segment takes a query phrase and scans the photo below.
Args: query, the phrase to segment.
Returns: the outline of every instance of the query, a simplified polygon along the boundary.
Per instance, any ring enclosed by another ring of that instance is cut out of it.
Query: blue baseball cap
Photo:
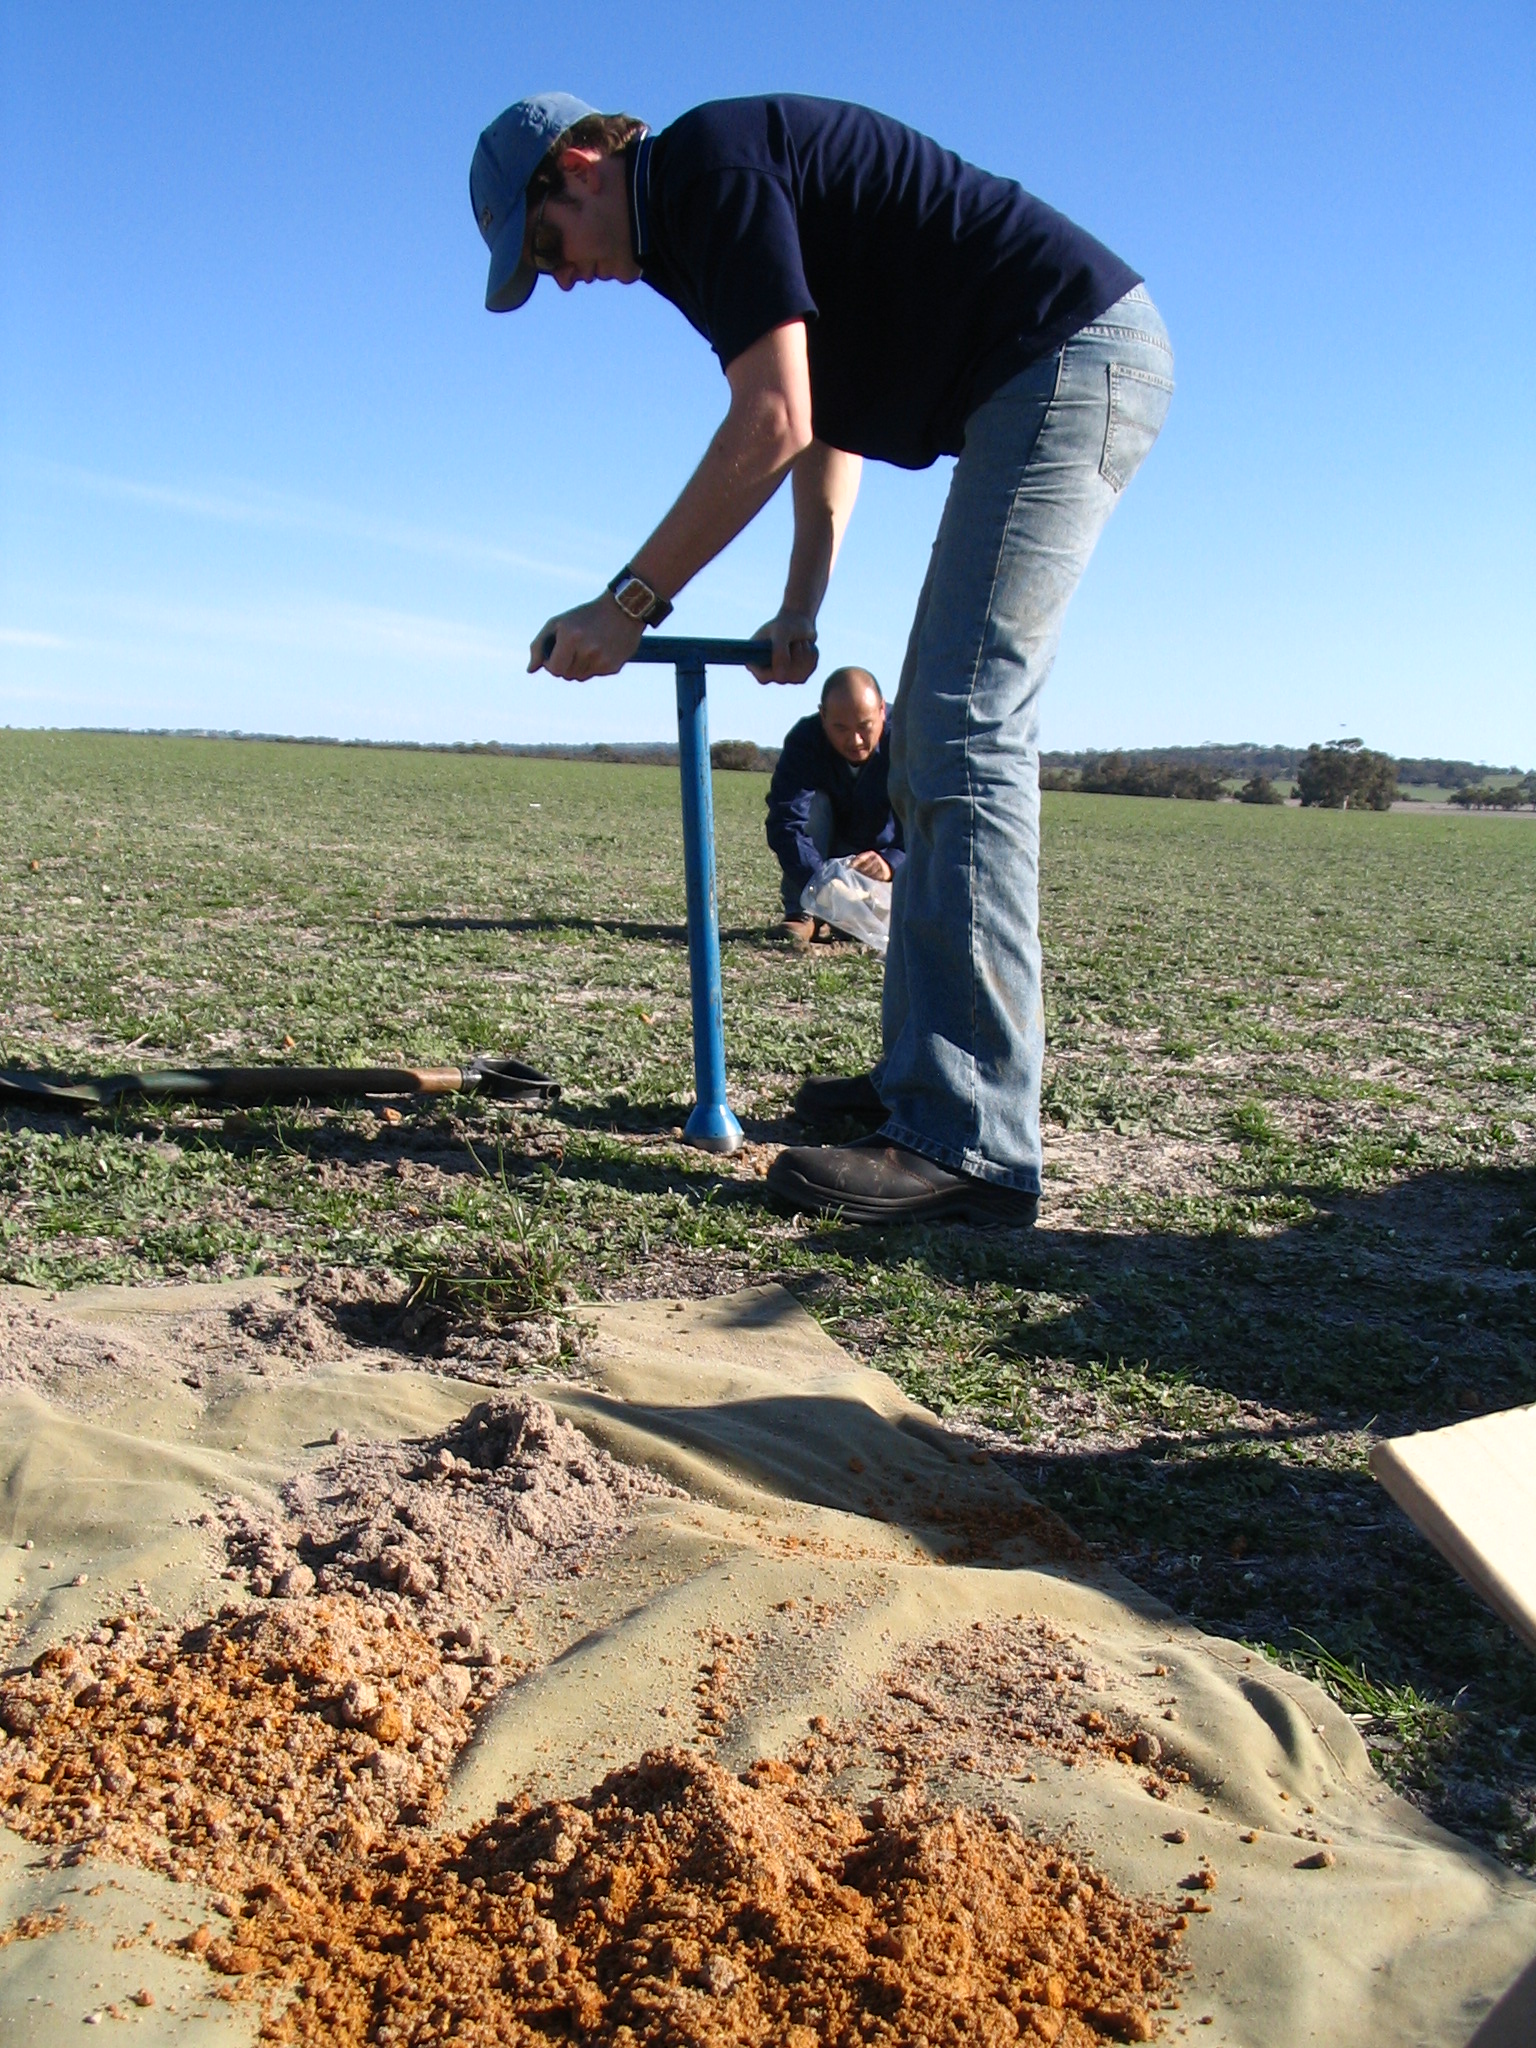
[[[470,196],[477,224],[491,254],[485,304],[488,310],[505,313],[521,307],[532,294],[540,273],[522,261],[527,183],[552,144],[575,123],[596,110],[567,93],[545,93],[515,102],[481,133],[470,167]]]

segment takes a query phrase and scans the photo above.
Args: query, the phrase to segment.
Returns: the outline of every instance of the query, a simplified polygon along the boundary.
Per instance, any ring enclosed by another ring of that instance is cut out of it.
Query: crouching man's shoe
[[[870,1223],[940,1219],[1025,1228],[1035,1223],[1039,1197],[959,1174],[877,1135],[846,1146],[789,1148],[779,1153],[768,1172],[767,1189],[790,1207],[813,1212],[836,1211],[849,1220]]]
[[[788,944],[798,951],[808,950],[815,936],[816,922],[813,918],[803,915],[786,915],[782,920],[769,928],[768,937]]]

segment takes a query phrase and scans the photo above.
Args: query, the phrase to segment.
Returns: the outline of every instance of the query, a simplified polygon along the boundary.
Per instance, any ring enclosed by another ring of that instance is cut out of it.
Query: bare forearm
[[[763,626],[756,637],[772,644],[772,662],[751,672],[762,682],[801,683],[808,679],[817,665],[816,620],[857,494],[861,472],[860,458],[813,439],[796,458],[793,474],[794,536],[783,602],[777,615]]]
[[[816,619],[860,486],[861,458],[815,440],[796,460],[793,471],[794,535],[782,609]]]
[[[679,499],[631,562],[636,574],[664,599],[673,597],[756,515],[812,442],[812,409],[804,322],[796,321],[770,331],[726,367],[732,397],[729,412]],[[530,673],[542,668],[571,681],[617,672],[635,653],[641,626],[607,594],[546,622],[530,649]],[[806,675],[815,664],[814,636],[805,639],[799,664]],[[835,520],[829,542],[821,545],[828,574],[836,545]]]
[[[733,406],[677,500],[631,562],[637,574],[661,594],[673,597],[751,521],[777,490],[800,452],[780,405],[766,394],[743,406]]]

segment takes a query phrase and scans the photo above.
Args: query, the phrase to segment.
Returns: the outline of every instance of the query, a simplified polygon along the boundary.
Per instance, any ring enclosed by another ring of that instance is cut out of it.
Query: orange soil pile
[[[465,1705],[474,1680],[399,1616],[345,1598],[270,1602],[182,1631],[124,1615],[89,1639],[48,1650],[27,1673],[0,1683],[0,1724],[10,1738],[0,1749],[0,1818],[34,1842],[120,1857],[158,1870],[242,1889],[259,1875],[301,1873],[319,1849],[362,1850],[405,1813],[425,1819],[440,1805],[447,1763],[469,1734]]]
[[[302,2043],[411,2043],[448,2034],[472,2043],[533,2045],[554,2038],[675,2048],[941,2047],[1040,2041],[1076,2048],[1106,2040],[1151,2040],[1176,1938],[1168,1910],[1121,1899],[1102,1878],[996,1817],[899,1801],[867,1818],[811,1791],[789,1765],[760,1765],[740,1781],[703,1756],[675,1750],[655,1752],[604,1780],[587,1798],[510,1812],[470,1837],[406,1846],[375,1859],[323,1916],[292,1915],[286,1937],[316,1961],[298,2002],[275,2024],[275,2038]],[[267,1945],[281,1954],[284,1920],[271,1904],[262,1911]]]
[[[340,1599],[269,1603],[179,1635],[123,1620],[0,1685],[0,1813],[22,1834],[74,1858],[98,1850],[222,1887],[215,1921],[183,1944],[266,2005],[265,2038],[295,2044],[406,2044],[441,2038],[531,2048],[554,2037],[659,2048],[794,2048],[1092,2042],[1153,2039],[1178,1936],[1168,1907],[1123,1899],[1097,1874],[992,1815],[927,1807],[909,1791],[862,1816],[787,1764],[761,1764],[740,1781],[696,1753],[659,1751],[612,1775],[583,1800],[510,1808],[472,1835],[433,1839],[415,1827],[438,1806],[448,1759],[467,1733],[459,1674],[401,1617]]]
[[[1109,1676],[1083,1657],[1081,1643],[1040,1617],[985,1621],[916,1649],[879,1677],[861,1704],[858,1719],[836,1727],[819,1727],[804,1747],[803,1762],[817,1774],[830,1774],[872,1750],[886,1759],[899,1780],[919,1779],[930,1771],[957,1768],[997,1779],[1029,1779],[1028,1751],[1041,1751],[1072,1767],[1089,1760],[1115,1761],[1142,1771],[1145,1789],[1162,1798],[1170,1785],[1190,1782],[1163,1736],[1106,1699]]]

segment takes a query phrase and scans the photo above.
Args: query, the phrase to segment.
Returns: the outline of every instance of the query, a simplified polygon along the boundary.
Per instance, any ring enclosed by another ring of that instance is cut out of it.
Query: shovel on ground
[[[559,1100],[561,1085],[514,1058],[479,1055],[464,1066],[429,1068],[385,1067],[299,1067],[195,1068],[102,1076],[62,1077],[21,1070],[0,1070],[0,1105],[16,1104],[65,1110],[109,1107],[134,1100],[189,1101],[235,1106],[306,1102],[338,1103],[366,1096],[436,1096],[465,1093],[535,1108]]]

